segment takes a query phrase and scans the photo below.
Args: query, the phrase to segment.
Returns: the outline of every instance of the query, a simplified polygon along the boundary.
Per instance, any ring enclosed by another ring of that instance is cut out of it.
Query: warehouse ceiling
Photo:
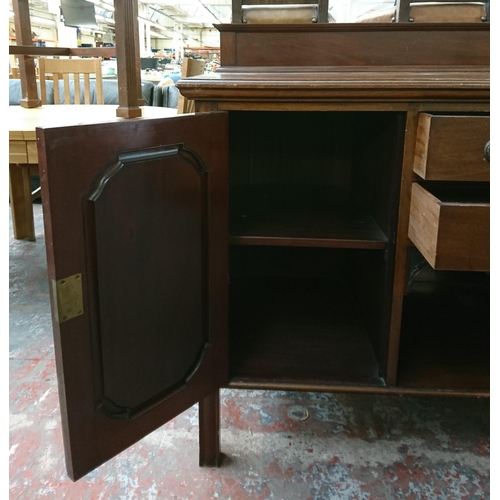
[[[140,0],[138,6],[139,17],[147,22],[150,27],[152,36],[158,35],[163,38],[169,38],[168,34],[176,27],[183,26],[187,29],[196,30],[212,28],[214,24],[231,23],[231,0]],[[339,22],[350,22],[369,11],[376,11],[393,8],[395,0],[330,0],[329,11],[332,18]],[[114,13],[113,0],[87,0],[94,4],[98,29],[105,31],[114,31]],[[55,19],[59,12],[59,0],[29,0],[32,16]]]

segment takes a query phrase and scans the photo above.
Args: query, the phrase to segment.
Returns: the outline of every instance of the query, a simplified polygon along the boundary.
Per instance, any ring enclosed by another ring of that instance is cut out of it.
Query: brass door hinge
[[[82,280],[82,274],[76,274],[75,275],[64,278],[57,281],[52,280],[52,288],[55,306],[55,314],[56,320],[60,323],[64,322],[70,319],[83,314],[83,303]]]

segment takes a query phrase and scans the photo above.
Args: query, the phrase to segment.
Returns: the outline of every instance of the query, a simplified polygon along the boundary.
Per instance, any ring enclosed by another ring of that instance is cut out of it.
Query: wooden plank
[[[351,67],[367,65],[382,66],[400,64],[421,66],[429,64],[449,66],[463,65],[472,66],[487,66],[489,62],[489,24],[463,24],[442,30],[442,25],[416,25],[392,26],[361,23],[365,26],[360,28],[349,24],[317,24],[308,29],[302,25],[270,25],[266,30],[265,26],[235,24],[231,31],[236,32],[236,65],[241,66],[269,67],[276,66],[347,66]],[[224,29],[221,34],[221,38],[227,35]]]
[[[387,385],[392,386],[396,384],[397,376],[402,310],[407,279],[408,263],[408,230],[412,181],[412,169],[415,144],[415,134],[418,117],[416,106],[411,106],[408,110],[406,119],[405,134],[400,186],[400,192],[398,208],[394,263],[394,275],[392,287],[392,304],[389,328],[386,381]]]
[[[230,195],[235,201],[231,211],[230,224],[230,244],[240,245],[307,246],[317,247],[383,249],[387,247],[387,238],[370,214],[362,209],[350,190],[330,187],[325,188],[300,186],[251,186],[245,189],[234,190]]]
[[[409,238],[415,245],[433,268],[436,263],[436,254],[439,224],[440,209],[439,200],[422,187],[417,183],[412,183],[410,214],[408,232]]]
[[[92,56],[105,58],[116,57],[116,47],[84,48],[54,47],[41,47],[30,45],[20,45],[9,45],[9,54],[16,55],[47,56],[74,56],[78,57],[85,56]]]

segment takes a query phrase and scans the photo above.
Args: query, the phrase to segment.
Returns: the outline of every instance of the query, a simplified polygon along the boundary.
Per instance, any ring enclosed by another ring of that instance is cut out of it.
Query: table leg
[[[35,240],[34,220],[31,193],[30,177],[29,172],[29,165],[25,164],[9,164],[9,191],[13,226],[14,238],[18,239],[22,239],[26,238],[31,241]]]
[[[219,391],[217,390],[199,402],[199,437],[200,455],[199,466],[219,467],[221,459],[220,446],[220,412]]]

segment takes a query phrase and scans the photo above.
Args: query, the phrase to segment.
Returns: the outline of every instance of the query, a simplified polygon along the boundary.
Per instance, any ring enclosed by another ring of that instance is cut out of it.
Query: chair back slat
[[[88,74],[85,74],[84,77],[84,100],[85,104],[91,103],[90,102],[91,97],[90,92],[90,78]]]
[[[40,85],[42,105],[47,103],[46,92],[46,80],[51,77],[47,76],[52,74],[54,90],[54,104],[61,104],[59,88],[59,80],[62,78],[64,90],[64,104],[71,104],[71,81],[73,81],[74,95],[74,104],[81,104],[81,88],[80,79],[83,79],[84,100],[85,104],[92,104],[90,79],[95,77],[95,82],[96,104],[103,104],[103,86],[102,81],[101,58],[75,59],[54,59],[40,57],[39,62]]]
[[[79,106],[80,102],[80,77],[78,73],[75,73],[73,78],[74,84],[74,104]]]
[[[63,75],[64,99],[66,104],[71,104],[71,98],[70,81],[69,74],[63,74],[62,77]]]

